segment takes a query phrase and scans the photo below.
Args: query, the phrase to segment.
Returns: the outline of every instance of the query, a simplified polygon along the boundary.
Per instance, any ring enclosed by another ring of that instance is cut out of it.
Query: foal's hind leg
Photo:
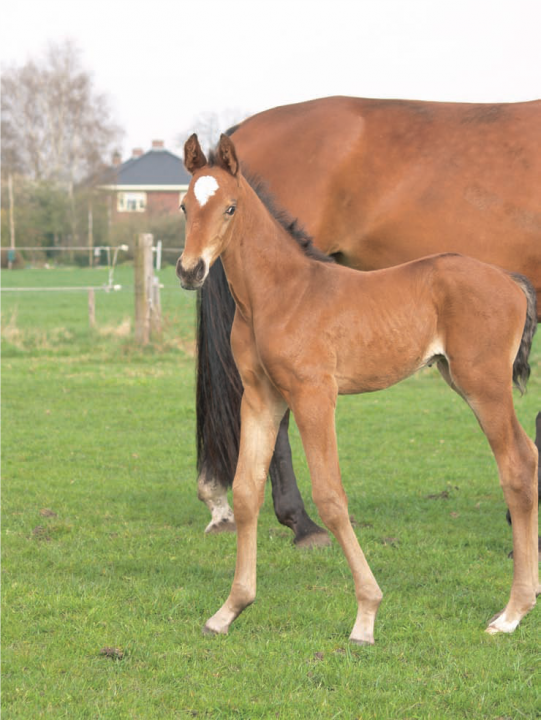
[[[311,475],[313,497],[322,520],[339,542],[346,557],[353,576],[358,607],[356,621],[349,639],[358,644],[373,644],[375,619],[382,597],[382,593],[361,549],[349,518],[347,498],[342,485],[338,457],[334,413],[337,392],[329,386],[327,394],[323,387],[315,389],[305,388],[301,396],[295,396],[292,407],[301,435]]]
[[[490,621],[487,631],[492,634],[499,632],[512,632],[524,616],[533,608],[538,587],[538,557],[537,538],[538,534],[537,475],[537,449],[519,424],[514,410],[510,382],[504,375],[493,368],[491,373],[485,373],[466,364],[461,368],[452,367],[450,371],[446,363],[442,362],[437,365],[450,386],[464,397],[474,412],[489,442],[498,466],[500,480],[505,499],[513,519],[514,574],[509,602],[502,612]]]

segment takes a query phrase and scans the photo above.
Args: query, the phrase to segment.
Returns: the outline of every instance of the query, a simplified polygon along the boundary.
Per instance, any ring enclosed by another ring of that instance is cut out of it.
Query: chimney
[[[132,158],[138,158],[142,156],[143,154],[143,150],[140,148],[134,148],[132,151]]]
[[[152,143],[152,150],[163,150],[164,148],[164,141],[162,140],[153,140]]]
[[[121,155],[119,151],[115,151],[112,156],[112,166],[117,167],[121,164],[122,160]]]

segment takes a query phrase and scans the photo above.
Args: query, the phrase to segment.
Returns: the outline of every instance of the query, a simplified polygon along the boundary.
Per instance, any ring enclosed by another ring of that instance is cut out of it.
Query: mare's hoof
[[[308,549],[318,547],[326,547],[331,545],[331,539],[325,530],[319,530],[319,531],[305,535],[299,539],[295,539],[294,542],[295,546],[300,549]]]
[[[236,526],[233,520],[224,519],[218,522],[211,522],[205,530],[205,534],[236,533]]]

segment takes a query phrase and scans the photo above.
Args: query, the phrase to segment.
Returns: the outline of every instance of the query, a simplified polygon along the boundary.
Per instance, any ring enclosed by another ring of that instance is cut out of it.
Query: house
[[[164,141],[154,140],[151,149],[145,153],[141,148],[133,150],[132,157],[123,163],[118,153],[113,156],[113,164],[102,177],[99,188],[110,194],[112,202],[110,207],[111,215],[110,220],[114,223],[137,214],[151,216],[170,214],[177,214],[182,196],[187,190],[191,178],[185,169],[181,158],[164,148]]]

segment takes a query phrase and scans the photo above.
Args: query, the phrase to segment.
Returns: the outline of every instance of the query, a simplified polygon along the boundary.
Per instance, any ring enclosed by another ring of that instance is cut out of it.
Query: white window
[[[118,212],[144,212],[146,208],[146,192],[122,192],[117,194],[117,208]]]

